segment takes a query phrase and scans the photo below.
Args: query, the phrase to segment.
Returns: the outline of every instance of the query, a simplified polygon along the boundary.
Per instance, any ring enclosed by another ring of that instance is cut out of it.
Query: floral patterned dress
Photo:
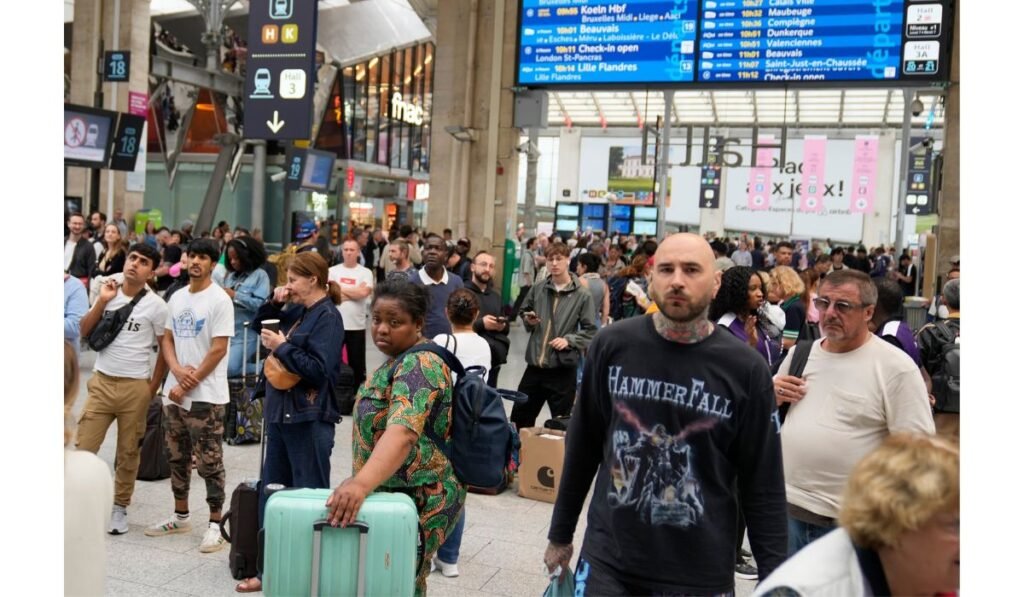
[[[424,550],[416,581],[417,595],[425,594],[431,559],[455,526],[466,498],[466,488],[458,481],[449,460],[424,431],[429,425],[438,438],[450,438],[451,426],[453,385],[450,371],[441,358],[430,352],[416,352],[403,357],[392,378],[390,373],[397,361],[390,359],[378,368],[358,391],[353,420],[353,470],[356,474],[369,459],[376,443],[389,425],[401,425],[417,433],[418,440],[397,472],[378,487],[377,491],[401,492],[411,496],[418,509]]]

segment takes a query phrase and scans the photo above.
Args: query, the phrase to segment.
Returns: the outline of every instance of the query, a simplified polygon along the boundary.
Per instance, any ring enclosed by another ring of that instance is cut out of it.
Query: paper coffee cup
[[[278,332],[280,327],[280,319],[267,319],[262,322],[262,329],[268,330],[274,332]]]

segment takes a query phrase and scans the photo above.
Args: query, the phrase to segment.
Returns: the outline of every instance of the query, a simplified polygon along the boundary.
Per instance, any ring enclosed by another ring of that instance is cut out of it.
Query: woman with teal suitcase
[[[359,390],[354,410],[353,455],[354,476],[342,482],[327,501],[328,521],[332,526],[345,526],[354,521],[366,497],[373,492],[391,492],[405,494],[412,498],[418,512],[422,546],[416,573],[416,595],[425,594],[431,559],[456,525],[466,497],[466,487],[458,481],[450,462],[425,431],[429,425],[438,438],[450,439],[453,385],[451,372],[440,357],[430,352],[414,350],[415,345],[430,342],[422,336],[427,308],[427,293],[423,288],[401,279],[384,281],[375,288],[372,306],[372,336],[377,348],[390,357]]]

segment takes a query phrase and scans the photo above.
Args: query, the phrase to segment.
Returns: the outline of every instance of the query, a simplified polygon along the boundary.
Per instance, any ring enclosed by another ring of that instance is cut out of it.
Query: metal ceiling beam
[[[713,121],[717,127],[720,125],[717,110],[716,99],[716,95],[714,91],[709,92],[710,97],[710,101],[712,112]]]
[[[846,93],[845,89],[841,91],[839,109],[839,120],[841,124],[844,120],[845,106]]]
[[[889,90],[887,94],[883,116],[883,123],[888,124],[889,122],[889,113],[892,101],[894,90]]]
[[[646,119],[643,117],[641,117],[639,109],[634,93],[631,91],[627,93],[629,93],[629,97],[633,106],[635,118],[639,126],[646,124]]]
[[[224,72],[212,73],[201,67],[194,66],[190,63],[176,61],[160,55],[151,55],[151,74],[158,78],[166,79],[200,88],[207,88],[213,91],[235,97],[243,96],[243,87],[244,81],[241,77]]]
[[[759,113],[758,104],[757,91],[751,91],[752,102],[753,106],[753,118],[755,123],[759,123]]]
[[[570,127],[573,121],[571,117],[565,107],[561,99],[560,93],[556,92],[552,94],[555,98],[555,99],[563,118],[563,123],[568,122]]]
[[[591,91],[590,96],[593,101],[597,111],[600,120],[602,124],[602,126],[606,126],[607,122],[601,105],[597,97],[596,93],[592,92]]]

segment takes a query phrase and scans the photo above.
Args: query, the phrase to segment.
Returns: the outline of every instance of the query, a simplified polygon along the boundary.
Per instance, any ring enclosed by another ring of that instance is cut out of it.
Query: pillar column
[[[95,89],[100,76],[97,72],[98,61],[103,57],[99,50],[101,40],[106,51],[121,50],[130,52],[129,81],[125,83],[103,83],[103,109],[122,112],[129,112],[129,91],[148,95],[148,80],[150,41],[150,0],[76,0],[73,27],[71,83],[71,103],[93,107]],[[123,210],[128,218],[143,206],[143,193],[126,191],[126,172],[102,170],[100,176],[99,209],[111,217],[109,205],[112,197],[114,208]],[[73,167],[68,170],[66,193],[70,195],[83,197],[83,207],[86,212],[91,200],[89,196],[89,169]]]
[[[949,269],[949,260],[952,256],[960,254],[960,184],[959,176],[960,158],[960,113],[959,14],[953,14],[955,20],[950,79],[950,87],[946,98],[944,124],[942,188],[939,200],[938,249],[939,256],[938,272],[945,274]],[[954,5],[956,12],[959,13],[958,5]]]
[[[431,198],[428,206],[427,225],[429,230],[438,232],[447,227],[456,228],[465,221],[463,234],[471,240],[474,253],[484,248],[493,254],[500,270],[503,260],[505,239],[514,235],[516,223],[516,189],[519,154],[515,151],[520,131],[513,126],[515,59],[517,4],[514,0],[453,0],[439,3],[436,40],[434,108],[432,116],[432,160],[430,172]],[[473,137],[471,141],[460,141],[445,129],[461,126],[470,130],[457,133],[463,138]]]

